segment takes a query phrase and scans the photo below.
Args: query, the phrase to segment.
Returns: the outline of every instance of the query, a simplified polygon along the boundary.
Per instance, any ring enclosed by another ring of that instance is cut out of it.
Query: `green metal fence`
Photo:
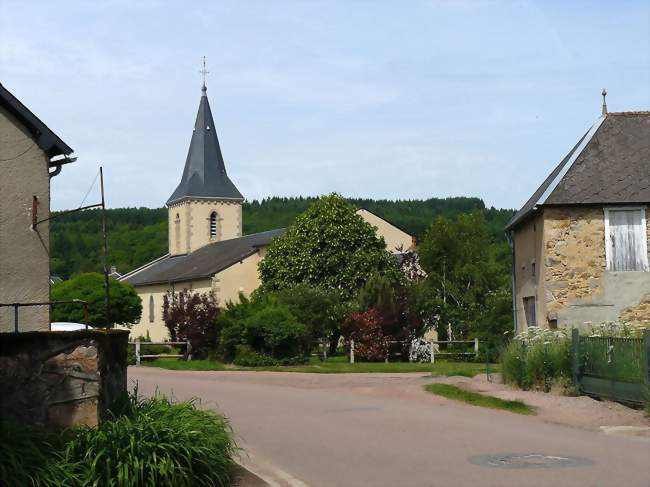
[[[645,330],[643,338],[629,338],[595,337],[580,336],[578,330],[574,328],[572,336],[572,367],[574,383],[581,393],[631,404],[640,405],[646,401],[650,392],[650,330]]]

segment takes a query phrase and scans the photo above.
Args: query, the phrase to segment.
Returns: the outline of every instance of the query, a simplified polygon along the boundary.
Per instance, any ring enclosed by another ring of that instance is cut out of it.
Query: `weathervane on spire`
[[[603,89],[601,94],[603,98],[602,113],[602,114],[604,117],[607,113],[606,97],[607,93],[606,89]]]
[[[207,57],[203,56],[203,66],[201,70],[199,71],[202,75],[203,82],[202,89],[205,92],[207,90],[206,85],[206,75],[210,73],[209,72],[206,68],[206,58]]]

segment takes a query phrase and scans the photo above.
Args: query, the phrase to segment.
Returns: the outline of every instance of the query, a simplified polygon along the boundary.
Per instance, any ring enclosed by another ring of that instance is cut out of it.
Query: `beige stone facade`
[[[169,235],[169,250],[171,255],[188,254],[210,243],[240,237],[242,233],[242,208],[241,201],[233,200],[201,199],[186,199],[170,205],[168,213]],[[211,218],[215,218],[214,227],[211,226]]]
[[[415,248],[414,238],[410,235],[394,225],[365,209],[359,209],[357,212],[364,220],[376,229],[378,236],[383,237],[388,251],[392,253],[397,253],[413,249]]]
[[[49,302],[49,227],[47,223],[40,224],[36,229],[32,229],[32,207],[35,196],[37,203],[37,213],[39,220],[49,215],[50,200],[48,167],[50,158],[39,147],[30,133],[19,121],[6,110],[0,107],[0,190],[0,303]],[[19,331],[47,330],[49,323],[49,306],[19,308]],[[0,308],[0,332],[14,331],[14,312],[12,308]]]
[[[518,330],[523,331],[531,324],[542,326],[582,326],[586,323],[599,323],[609,321],[626,321],[645,324],[650,323],[650,273],[646,271],[608,271],[606,263],[605,206],[577,206],[543,207],[538,215],[523,222],[513,231],[515,262],[515,301]],[[534,297],[536,323],[529,323],[530,313],[526,314],[526,299]],[[646,207],[646,234],[650,237],[650,214]]]

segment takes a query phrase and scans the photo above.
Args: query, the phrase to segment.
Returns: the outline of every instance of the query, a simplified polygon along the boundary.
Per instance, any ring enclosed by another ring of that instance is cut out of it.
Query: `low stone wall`
[[[126,392],[126,385],[128,330],[86,330],[71,332],[44,332],[0,333],[0,417],[16,417],[34,424],[50,427],[67,427],[78,424],[93,426],[98,424],[114,401]]]

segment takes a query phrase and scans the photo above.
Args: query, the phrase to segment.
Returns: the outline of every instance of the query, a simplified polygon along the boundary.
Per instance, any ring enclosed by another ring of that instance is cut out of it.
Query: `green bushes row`
[[[505,382],[513,384],[523,389],[537,388],[547,390],[555,383],[559,382],[565,385],[571,383],[571,340],[570,331],[565,329],[557,330],[540,329],[536,327],[532,327],[520,334],[507,344],[501,353],[502,374]],[[643,334],[645,327],[623,322],[606,322],[581,329],[581,334],[597,337],[640,338]],[[638,380],[638,369],[631,360],[621,358],[618,364],[618,374],[622,377],[629,375],[628,379],[632,381]]]
[[[333,335],[341,316],[343,307],[335,293],[300,285],[286,290],[270,292],[257,291],[250,300],[241,294],[239,303],[228,303],[223,311],[216,317],[217,341],[217,355],[225,361],[234,363],[241,366],[268,366],[304,363],[310,352],[312,343],[318,340],[328,339]]]
[[[520,334],[505,347],[501,354],[502,375],[505,382],[513,384],[524,390],[531,389],[540,389],[548,391],[554,383],[561,382],[565,383],[571,379],[571,341],[565,330],[554,331],[536,328],[530,328],[525,332]]]
[[[229,426],[224,418],[212,412],[198,409],[193,401],[176,403],[162,397],[142,399],[132,395],[115,408],[110,419],[103,421],[97,428],[78,427],[55,435],[6,420],[0,421],[0,485],[15,486],[95,486],[99,487],[210,486],[230,486],[230,474],[236,449]]]

